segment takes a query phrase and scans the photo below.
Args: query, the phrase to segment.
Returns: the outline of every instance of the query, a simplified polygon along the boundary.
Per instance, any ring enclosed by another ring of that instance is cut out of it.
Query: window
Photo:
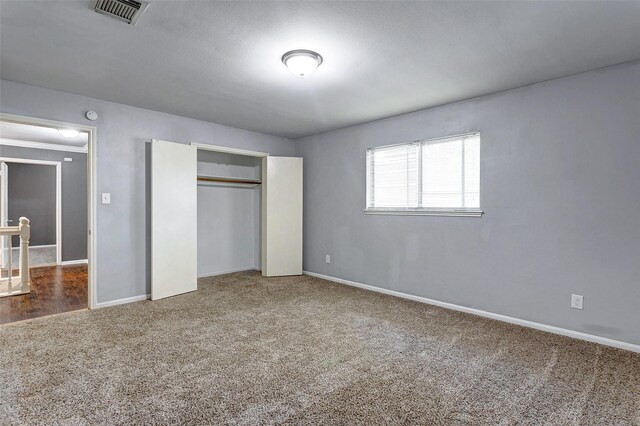
[[[405,144],[367,149],[367,204],[365,212],[370,213],[444,215],[467,216],[479,216],[483,213],[480,209],[480,135],[476,133],[430,140],[423,140]]]

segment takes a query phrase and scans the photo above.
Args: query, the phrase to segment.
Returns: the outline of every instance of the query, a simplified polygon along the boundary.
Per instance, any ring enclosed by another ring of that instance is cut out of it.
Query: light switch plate
[[[102,193],[102,204],[110,204],[111,200],[110,197],[110,193]]]

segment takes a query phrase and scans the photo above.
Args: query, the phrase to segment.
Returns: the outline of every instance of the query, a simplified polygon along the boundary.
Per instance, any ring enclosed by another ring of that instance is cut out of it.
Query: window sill
[[[455,209],[365,209],[364,214],[381,215],[399,215],[438,216],[467,217],[480,217],[485,213],[481,210],[477,209],[467,209],[463,210]]]

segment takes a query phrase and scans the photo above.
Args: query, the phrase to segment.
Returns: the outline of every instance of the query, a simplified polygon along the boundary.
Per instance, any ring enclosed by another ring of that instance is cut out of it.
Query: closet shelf
[[[230,177],[204,176],[197,176],[197,181],[218,182],[227,183],[248,184],[257,185],[261,184],[261,180],[257,179],[253,179]]]

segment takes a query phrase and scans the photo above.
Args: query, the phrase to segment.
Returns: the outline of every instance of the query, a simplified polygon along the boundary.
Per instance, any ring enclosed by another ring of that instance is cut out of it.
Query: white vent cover
[[[132,0],[97,0],[94,8],[96,12],[110,16],[125,22],[128,24],[134,25],[142,14],[149,2]]]

